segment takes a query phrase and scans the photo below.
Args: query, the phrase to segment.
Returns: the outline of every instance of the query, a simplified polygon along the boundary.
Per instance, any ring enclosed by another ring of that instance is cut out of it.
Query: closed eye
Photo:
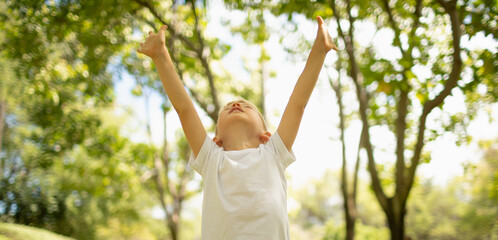
[[[249,105],[245,105],[244,108],[248,108],[252,110],[254,109]]]

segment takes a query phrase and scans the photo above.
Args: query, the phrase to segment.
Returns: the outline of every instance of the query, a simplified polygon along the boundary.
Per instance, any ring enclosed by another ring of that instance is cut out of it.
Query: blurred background
[[[190,152],[176,113],[172,108],[150,59],[135,52],[149,31],[157,31],[161,25],[168,25],[166,43],[176,68],[212,138],[219,108],[239,95],[255,103],[263,114],[271,132],[275,131],[297,79],[302,71],[316,34],[316,16],[322,16],[340,51],[328,54],[317,85],[309,102],[293,149],[298,160],[287,169],[288,189],[288,209],[292,239],[498,239],[498,88],[497,59],[498,5],[496,1],[426,0],[252,1],[236,0],[190,1],[122,0],[7,0],[0,3],[0,239],[200,239],[202,178],[186,166]]]

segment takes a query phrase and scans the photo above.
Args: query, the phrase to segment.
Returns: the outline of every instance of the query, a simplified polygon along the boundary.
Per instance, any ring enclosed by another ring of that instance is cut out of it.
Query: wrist
[[[325,58],[325,57],[328,52],[328,51],[325,47],[321,46],[319,46],[316,44],[315,43],[312,47],[311,52],[314,53],[314,54],[319,56]]]
[[[164,45],[152,58],[153,62],[157,63],[158,62],[162,62],[167,60],[168,58],[169,60],[169,53],[166,47]]]

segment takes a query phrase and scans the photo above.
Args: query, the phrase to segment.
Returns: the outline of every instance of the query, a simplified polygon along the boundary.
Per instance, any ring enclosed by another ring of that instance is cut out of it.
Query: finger
[[[139,53],[143,53],[142,50],[143,49],[137,49],[138,54]]]
[[[319,16],[317,16],[317,20],[320,28],[321,27],[322,27],[324,23],[324,20]]]
[[[338,49],[336,45],[334,43],[332,47],[333,50],[338,51]]]
[[[159,31],[161,34],[164,34],[167,28],[167,25],[163,25],[163,27],[162,25]]]
[[[144,44],[145,43],[140,43],[140,47],[143,48]]]
[[[338,49],[333,40],[332,37],[329,36],[329,41],[331,45],[331,49],[337,51],[338,51]]]

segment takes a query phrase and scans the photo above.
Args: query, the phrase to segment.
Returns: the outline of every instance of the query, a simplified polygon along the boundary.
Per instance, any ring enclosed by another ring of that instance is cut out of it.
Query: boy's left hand
[[[317,36],[313,47],[317,47],[317,48],[325,53],[329,52],[332,49],[336,51],[338,51],[337,47],[334,43],[331,37],[328,32],[328,30],[323,20],[319,15],[317,18],[318,23],[318,27]]]

